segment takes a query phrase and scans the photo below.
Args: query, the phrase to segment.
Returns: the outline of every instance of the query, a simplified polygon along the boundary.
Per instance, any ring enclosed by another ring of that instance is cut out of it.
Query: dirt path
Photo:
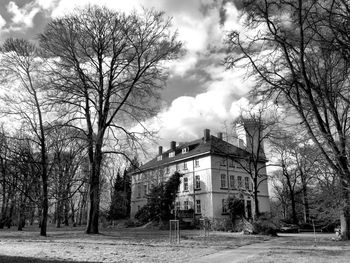
[[[268,262],[306,262],[308,263],[313,262],[317,263],[326,262],[331,262],[348,263],[350,254],[350,244],[342,242],[332,242],[331,238],[335,235],[331,234],[318,234],[315,236],[311,233],[303,233],[301,234],[282,234],[279,238],[259,243],[256,243],[244,246],[234,249],[225,250],[190,261],[190,263],[210,263],[214,262],[227,263],[255,262],[253,263]]]

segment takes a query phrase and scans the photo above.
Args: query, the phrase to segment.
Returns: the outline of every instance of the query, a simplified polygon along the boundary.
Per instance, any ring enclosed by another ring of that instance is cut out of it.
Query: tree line
[[[342,235],[343,239],[349,239],[350,207],[349,185],[350,181],[349,145],[349,43],[349,32],[350,3],[346,0],[319,1],[315,0],[284,0],[280,1],[270,0],[245,0],[240,2],[244,30],[240,32],[235,31],[228,34],[226,41],[229,54],[226,59],[226,65],[230,68],[243,65],[249,68],[250,75],[258,82],[252,93],[257,99],[274,101],[296,115],[297,123],[300,123],[327,165],[322,172],[330,170],[337,180],[339,186],[340,200],[338,207]],[[284,167],[283,173],[289,173]]]
[[[177,58],[182,47],[171,27],[171,19],[167,18],[164,13],[153,10],[146,10],[142,13],[126,14],[95,6],[88,6],[63,17],[54,19],[47,24],[36,43],[21,39],[7,39],[0,47],[0,70],[3,107],[0,112],[13,123],[15,131],[10,134],[3,132],[4,138],[14,138],[15,144],[27,144],[25,150],[31,152],[32,161],[25,164],[33,166],[33,173],[21,175],[27,176],[36,181],[37,189],[34,197],[40,217],[40,234],[45,236],[47,231],[48,214],[52,196],[56,199],[57,213],[67,210],[72,204],[67,204],[68,197],[77,189],[84,189],[82,196],[87,210],[87,220],[86,233],[98,233],[102,182],[104,178],[104,160],[111,155],[121,156],[130,162],[138,149],[143,149],[142,141],[153,136],[153,132],[142,125],[142,121],[156,114],[159,108],[159,93],[165,82],[167,73],[164,62]],[[4,183],[3,195],[10,194],[9,185]],[[11,162],[3,151],[5,165]],[[3,169],[2,178],[8,177]],[[84,165],[77,165],[84,160]],[[52,191],[55,186],[57,191]]]

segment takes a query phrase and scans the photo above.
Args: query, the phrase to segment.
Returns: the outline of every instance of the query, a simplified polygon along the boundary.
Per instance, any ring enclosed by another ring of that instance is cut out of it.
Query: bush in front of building
[[[241,219],[244,218],[245,214],[244,201],[243,199],[239,199],[233,196],[231,196],[227,198],[226,202],[227,206],[227,210],[230,216],[232,222],[234,225],[237,218]]]
[[[176,172],[164,183],[162,183],[152,188],[150,193],[147,197],[147,204],[140,209],[135,215],[135,218],[144,223],[152,221],[164,222],[169,220],[174,217],[171,212],[174,208],[174,204],[180,183],[180,179],[182,174]]]
[[[256,234],[266,235],[277,236],[277,232],[278,228],[269,214],[261,214],[258,219],[253,222],[253,233]]]
[[[210,221],[211,230],[218,231],[224,231],[226,232],[232,230],[232,222],[230,218],[212,218]]]

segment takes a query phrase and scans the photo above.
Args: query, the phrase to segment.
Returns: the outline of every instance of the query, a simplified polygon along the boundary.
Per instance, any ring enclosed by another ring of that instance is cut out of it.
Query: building
[[[252,181],[250,176],[242,167],[244,164],[243,160],[249,157],[249,153],[246,149],[242,142],[236,146],[225,141],[222,137],[222,133],[218,133],[217,136],[210,135],[210,130],[205,129],[203,137],[196,140],[178,145],[173,140],[170,144],[170,149],[164,152],[160,145],[158,156],[140,167],[138,171],[134,172],[131,183],[132,190],[131,201],[131,218],[133,218],[139,209],[147,203],[147,195],[153,186],[165,180],[176,171],[182,172],[181,184],[177,195],[175,207],[179,217],[193,219],[194,217],[199,218],[203,217],[211,219],[221,219],[229,217],[227,212],[226,201],[228,197],[233,195],[244,200],[246,217],[250,218],[255,214],[252,193]],[[258,189],[259,205],[260,212],[269,212],[270,208],[267,181],[266,169],[264,167],[262,170],[261,182]],[[259,161],[263,168],[267,161],[263,153]]]

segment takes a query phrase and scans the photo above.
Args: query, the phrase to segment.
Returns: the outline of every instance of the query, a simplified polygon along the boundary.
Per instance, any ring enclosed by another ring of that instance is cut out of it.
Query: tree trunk
[[[75,227],[76,227],[75,214],[75,210],[74,203],[73,199],[70,200],[71,206],[71,210],[72,226]]]
[[[87,221],[86,234],[99,234],[99,214],[100,192],[100,173],[102,161],[102,139],[101,137],[97,139],[95,151],[94,155],[90,156],[91,166],[89,185],[88,216]],[[90,149],[90,155],[93,149]]]
[[[305,180],[305,179],[302,175],[302,184],[303,190],[302,188],[303,198],[304,218],[304,222],[307,223],[309,222],[310,214],[309,202],[308,197],[307,188]]]
[[[93,171],[91,175],[91,181],[89,189],[88,211],[87,224],[86,233],[89,234],[98,234],[99,232],[98,228],[99,210],[99,178],[96,173],[96,171]]]
[[[64,191],[64,198],[63,196],[64,200],[64,224],[65,226],[69,226],[69,213],[70,207],[69,202],[70,204],[69,196],[70,188],[69,190],[69,185],[68,183]]]
[[[81,198],[79,205],[79,214],[78,225],[82,225],[83,217],[85,211],[86,205],[86,198],[87,193],[85,192],[81,193],[81,195],[80,200]]]
[[[347,188],[345,183],[343,183],[342,186],[342,196],[340,212],[341,235],[341,236],[343,240],[349,240],[350,238],[350,206],[349,193],[348,188]]]
[[[296,209],[296,205],[294,193],[295,192],[291,191],[290,196],[291,200],[292,212],[292,218],[293,224],[298,224],[297,214]]]
[[[56,207],[56,228],[60,228],[61,227],[61,223],[62,207],[62,201],[60,199],[60,195],[58,195],[58,199]]]
[[[40,227],[40,235],[42,236],[46,236],[47,234],[47,228],[48,210],[48,185],[46,171],[46,167],[45,169],[45,173],[43,173],[43,177],[42,181],[43,185],[43,189],[42,198],[43,198],[42,203],[42,211]]]
[[[255,212],[254,219],[256,220],[260,215],[259,205],[258,192],[258,184],[257,179],[258,179],[255,175],[253,182],[254,180],[254,202]]]

